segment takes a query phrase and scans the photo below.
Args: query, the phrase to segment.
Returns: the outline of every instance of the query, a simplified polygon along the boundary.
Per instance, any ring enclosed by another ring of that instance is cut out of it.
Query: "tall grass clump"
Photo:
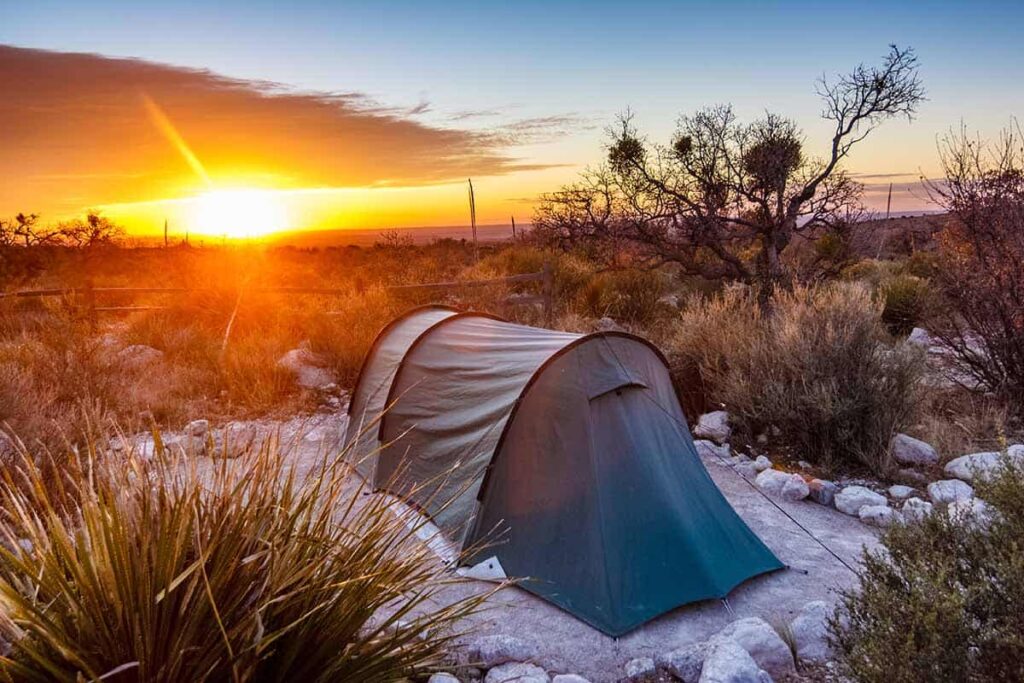
[[[798,288],[776,292],[765,309],[749,289],[731,288],[715,298],[691,300],[681,316],[670,344],[683,395],[697,387],[708,403],[724,405],[751,435],[770,430],[780,430],[783,441],[805,459],[835,469],[854,469],[866,466],[878,474],[889,470],[888,444],[892,435],[911,423],[919,407],[918,382],[924,369],[921,353],[905,344],[892,344],[880,317],[880,307],[865,288],[854,284]]]
[[[162,452],[148,460],[133,453],[113,460],[91,446],[69,460],[57,484],[44,482],[37,458],[26,452],[4,471],[0,494],[4,515],[0,533],[0,634],[11,645],[0,661],[0,678],[15,681],[357,681],[391,681],[421,674],[440,666],[460,620],[479,606],[485,594],[451,601],[442,593],[453,580],[424,544],[415,542],[416,528],[394,515],[382,497],[366,496],[337,461],[326,457],[306,475],[287,465],[279,449],[271,442],[234,460],[179,459]]]
[[[1024,468],[1009,462],[993,480],[979,483],[979,493],[990,507],[980,518],[940,511],[918,524],[896,525],[882,537],[883,550],[865,554],[860,586],[843,594],[839,610],[829,625],[838,660],[850,678],[867,683],[929,681],[1024,681],[1024,563],[1021,552],[1024,535]]]

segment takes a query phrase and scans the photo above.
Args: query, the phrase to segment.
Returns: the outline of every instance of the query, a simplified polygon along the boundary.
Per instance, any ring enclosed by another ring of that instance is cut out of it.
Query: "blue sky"
[[[137,57],[249,79],[266,79],[303,89],[362,93],[387,106],[417,111],[409,115],[429,125],[487,129],[534,117],[569,116],[574,124],[516,148],[516,156],[546,164],[565,164],[566,168],[535,173],[537,186],[569,180],[576,169],[600,159],[603,127],[628,106],[651,139],[668,139],[678,114],[706,105],[731,101],[744,119],[770,109],[796,119],[805,130],[811,150],[822,150],[828,134],[813,87],[819,76],[878,61],[890,42],[916,48],[929,98],[915,123],[891,122],[856,150],[849,165],[854,172],[876,174],[936,172],[935,137],[962,120],[971,128],[990,135],[1024,112],[1024,40],[1024,2],[806,3],[780,2],[471,2],[131,2],[0,1],[0,44]]]

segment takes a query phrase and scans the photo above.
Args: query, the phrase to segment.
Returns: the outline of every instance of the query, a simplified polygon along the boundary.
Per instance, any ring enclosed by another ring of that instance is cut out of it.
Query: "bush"
[[[786,444],[798,450],[799,457],[832,468],[866,465],[878,474],[889,470],[888,443],[892,435],[913,421],[919,402],[917,386],[923,371],[923,354],[905,344],[891,344],[880,319],[880,309],[863,286],[839,285],[775,293],[766,312],[748,289],[733,288],[710,300],[693,300],[681,316],[671,345],[677,377],[696,374],[709,401],[721,404],[754,435],[771,427],[779,429]]]
[[[928,681],[1024,681],[1024,554],[1024,470],[1011,466],[991,483],[980,485],[979,492],[994,510],[989,527],[960,518],[952,520],[942,510],[920,524],[894,526],[882,538],[884,552],[866,553],[860,587],[843,595],[839,610],[829,626],[839,660],[853,679],[867,683]]]
[[[625,270],[602,273],[595,276],[584,286],[580,295],[580,304],[586,313],[594,317],[610,316],[617,319],[640,325],[652,322],[658,315],[662,308],[659,299],[668,291],[664,274],[654,271]]]
[[[927,280],[911,275],[900,275],[886,282],[881,288],[881,296],[883,301],[882,320],[893,335],[906,336],[927,317],[931,306],[931,291]]]
[[[0,489],[4,523],[0,528],[0,595],[3,605],[0,633],[10,644],[10,653],[0,659],[0,678],[15,681],[229,681],[390,681],[424,673],[441,664],[446,646],[458,635],[452,626],[479,606],[485,594],[453,601],[440,593],[454,581],[405,521],[392,513],[384,497],[365,497],[333,455],[303,475],[290,467],[276,449],[267,443],[236,461],[183,460],[161,453],[150,461],[135,456],[106,460],[91,445],[80,458],[69,456],[61,486],[43,486],[37,458],[23,452],[16,468],[5,469]]]

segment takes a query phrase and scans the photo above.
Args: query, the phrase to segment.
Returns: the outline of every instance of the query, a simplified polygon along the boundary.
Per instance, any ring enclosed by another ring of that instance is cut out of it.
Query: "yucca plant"
[[[364,488],[338,457],[324,457],[310,470],[290,465],[273,440],[232,461],[176,457],[160,448],[159,434],[154,433],[158,454],[152,458],[104,455],[95,444],[70,457],[58,481],[43,477],[48,456],[34,457],[25,451],[5,470],[0,485],[0,633],[11,645],[0,661],[0,678],[21,681],[385,681],[411,677],[441,666],[464,617],[480,608],[486,593],[453,600],[447,588],[456,580],[415,536],[421,529],[394,515],[384,497],[362,495]]]

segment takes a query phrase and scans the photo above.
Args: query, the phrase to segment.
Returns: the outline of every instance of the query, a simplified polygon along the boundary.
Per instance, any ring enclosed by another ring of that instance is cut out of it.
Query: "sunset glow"
[[[246,238],[261,237],[274,232],[285,231],[289,226],[285,203],[271,191],[246,189],[232,189],[210,191],[198,197],[192,204],[191,226],[193,232],[205,235],[221,235],[232,238]]]

